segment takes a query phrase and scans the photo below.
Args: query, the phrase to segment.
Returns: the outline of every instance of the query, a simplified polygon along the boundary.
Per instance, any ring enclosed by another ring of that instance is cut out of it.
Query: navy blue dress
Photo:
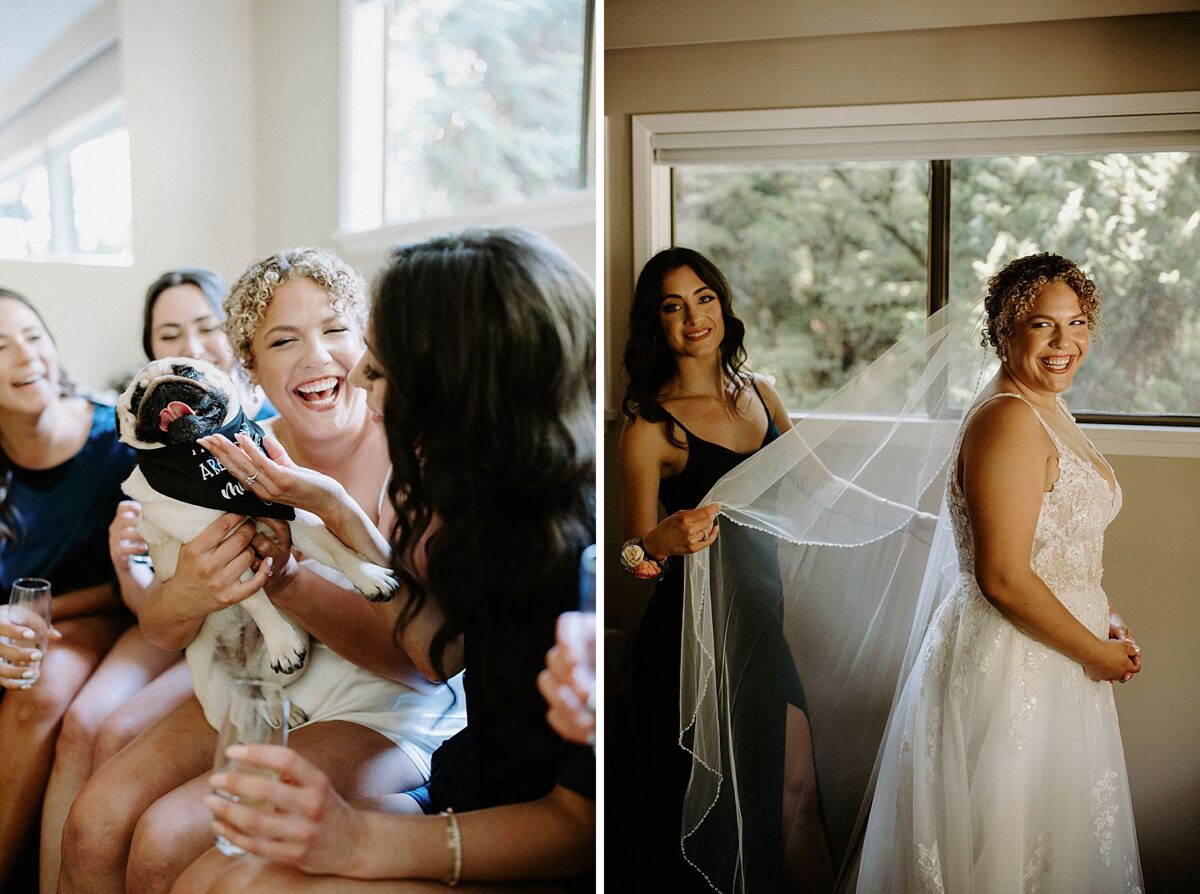
[[[86,442],[77,454],[55,468],[36,470],[13,466],[11,498],[16,518],[16,539],[0,548],[0,602],[7,602],[13,580],[22,577],[41,577],[50,580],[56,596],[113,580],[113,570],[108,547],[108,530],[118,503],[124,498],[120,486],[136,465],[132,450],[118,441],[113,407],[93,402],[91,428]]]

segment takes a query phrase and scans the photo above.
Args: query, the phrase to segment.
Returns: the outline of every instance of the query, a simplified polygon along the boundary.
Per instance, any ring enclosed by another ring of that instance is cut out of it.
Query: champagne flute
[[[221,772],[250,772],[278,779],[278,772],[257,768],[245,767],[225,756],[226,749],[233,744],[265,744],[286,745],[290,707],[289,699],[280,684],[250,679],[239,679],[234,681],[230,696],[228,711],[219,733],[214,762],[214,770]],[[220,789],[214,789],[214,794],[229,800],[267,811],[273,809],[271,804],[240,798]],[[216,846],[226,856],[245,856],[248,852],[217,834]]]
[[[51,624],[52,598],[50,581],[39,578],[19,578],[13,583],[7,605],[0,607],[0,615],[11,624],[19,625],[34,632],[33,638],[22,638],[0,637],[4,644],[39,651],[42,657],[26,666],[20,688],[28,689],[40,679],[42,661],[48,649]]]

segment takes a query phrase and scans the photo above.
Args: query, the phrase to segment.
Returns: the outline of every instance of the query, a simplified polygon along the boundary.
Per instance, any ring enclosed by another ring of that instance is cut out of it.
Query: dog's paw
[[[271,654],[271,667],[276,673],[291,674],[303,668],[308,653],[307,649],[302,643],[289,644],[287,649],[280,655]]]
[[[307,722],[309,718],[307,713],[303,709],[293,703],[290,707],[288,722],[288,728],[291,730]]]
[[[367,562],[361,562],[348,576],[355,587],[371,602],[386,602],[391,600],[395,594],[397,587],[397,583],[390,569]]]

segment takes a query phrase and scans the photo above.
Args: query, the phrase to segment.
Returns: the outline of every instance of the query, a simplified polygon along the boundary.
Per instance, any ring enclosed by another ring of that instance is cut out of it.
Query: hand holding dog
[[[240,579],[243,572],[253,567],[258,559],[250,544],[256,533],[254,522],[234,513],[225,513],[211,523],[191,542],[180,547],[175,574],[163,584],[155,597],[144,607],[139,619],[152,642],[165,649],[181,649],[191,642],[207,615],[244,600],[264,586],[273,566],[273,559],[264,559],[252,577],[244,581]]]
[[[119,503],[113,520],[109,527],[109,544],[110,556],[114,566],[119,572],[127,568],[132,558],[136,556],[144,556],[147,552],[147,546],[140,533],[137,522],[141,516],[141,505],[137,501],[125,500]]]
[[[222,435],[213,435],[197,441],[250,491],[263,500],[305,510],[317,515],[342,542],[374,563],[385,566],[390,563],[390,553],[386,542],[361,508],[338,481],[326,475],[298,465],[291,459],[282,445],[273,435],[267,434],[263,440],[264,453],[256,448],[248,436],[239,433],[236,445]]]
[[[225,754],[243,767],[277,771],[279,780],[251,772],[226,772],[209,777],[212,785],[242,800],[273,805],[274,811],[262,810],[211,795],[203,799],[215,817],[212,830],[251,853],[317,875],[352,875],[356,844],[367,841],[365,814],[349,806],[337,793],[323,772],[296,752],[278,745],[244,745],[230,747]]]

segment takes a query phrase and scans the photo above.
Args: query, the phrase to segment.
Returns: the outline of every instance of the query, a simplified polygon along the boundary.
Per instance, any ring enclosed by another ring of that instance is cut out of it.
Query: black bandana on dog
[[[210,453],[197,443],[137,451],[139,466],[148,482],[156,491],[186,503],[249,516],[293,520],[296,514],[290,506],[265,502],[248,490]],[[223,435],[235,443],[237,433],[247,433],[258,449],[262,449],[263,429],[239,411],[234,420],[212,433]]]

